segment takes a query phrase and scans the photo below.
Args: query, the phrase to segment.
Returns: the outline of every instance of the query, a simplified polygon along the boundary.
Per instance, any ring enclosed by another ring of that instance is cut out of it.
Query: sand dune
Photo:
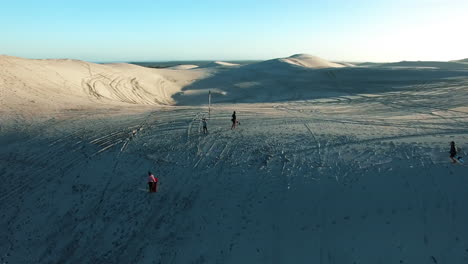
[[[318,57],[306,54],[297,54],[291,56],[287,58],[277,59],[280,61],[290,64],[307,68],[312,68],[316,69],[325,68],[337,68],[344,67],[344,65],[336,63],[331,62]]]
[[[165,69],[153,69],[125,63],[109,64],[98,64],[75,60],[33,60],[7,56],[0,56],[0,77],[1,101],[0,112],[17,114],[36,115],[49,111],[110,107],[118,107],[124,105],[145,106],[164,105],[195,105],[207,103],[207,95],[210,90],[213,94],[213,103],[234,102],[275,102],[289,100],[301,100],[362,93],[375,93],[390,92],[403,86],[418,83],[443,82],[450,83],[456,80],[451,77],[466,76],[466,72],[458,69],[468,68],[467,64],[456,62],[407,62],[380,64],[361,64],[367,67],[345,67],[345,63],[335,63],[310,55],[298,54],[286,58],[274,59],[252,64],[242,65],[218,61],[201,68],[187,64]],[[445,71],[432,71],[435,69],[445,69]]]
[[[232,81],[245,75],[249,76],[256,71],[279,72],[283,74],[290,74],[289,70],[297,68],[313,69],[327,67],[342,67],[342,65],[329,62],[314,56],[301,54],[282,59],[278,59],[250,65],[242,66],[233,63],[218,61],[213,62],[200,69],[196,69],[197,65],[181,65],[167,69],[153,69],[125,63],[105,64],[98,64],[75,60],[35,60],[6,56],[0,56],[0,86],[2,90],[1,100],[2,102],[1,111],[8,112],[35,114],[63,109],[78,109],[108,107],[117,107],[122,104],[143,105],[172,105],[178,103],[174,98],[180,98],[181,90],[185,90],[183,94],[191,96],[203,94],[199,89],[191,89],[191,83],[205,79],[210,79],[213,75],[217,75],[216,82],[204,87],[206,91],[210,90],[217,91],[226,99],[233,98],[226,89],[217,89],[227,84],[242,88],[251,87],[257,80],[232,84]],[[259,90],[257,94],[261,96],[266,92]],[[226,71],[230,73],[218,75]],[[282,99],[286,96],[278,94]],[[268,93],[273,92],[270,88]]]
[[[244,66],[245,67],[255,71],[285,73],[296,72],[299,70],[315,69],[338,68],[342,68],[347,66],[337,63],[331,62],[315,56],[304,54],[298,54],[285,58],[281,58],[269,60],[248,65]]]
[[[458,60],[453,61],[455,62],[464,63],[468,63],[468,58],[464,59]]]
[[[146,105],[170,105],[175,103],[171,97],[176,93],[184,86],[205,75],[204,71],[184,71],[161,69],[152,69],[130,64],[98,64],[75,60],[35,60],[6,56],[0,56],[0,65],[1,111],[7,111],[38,112],[42,111],[75,108],[93,108],[105,106],[115,106],[123,104]]]
[[[357,65],[347,62],[335,62],[335,63],[343,65],[345,67],[354,67]]]
[[[468,146],[468,74],[467,70],[411,67],[330,67],[329,63],[301,56],[286,61],[279,59],[243,66],[184,70],[170,69],[152,69],[126,64],[96,64],[73,60],[31,60],[1,56],[0,66],[0,263],[233,263],[373,263],[466,263],[468,244],[468,182],[466,164],[451,164],[448,155],[450,141],[455,140],[460,148],[459,154],[466,157]],[[150,169],[159,179],[158,193],[147,193],[146,173]],[[48,117],[25,123],[18,115],[45,114],[46,110],[58,110]],[[231,114],[235,109],[240,125],[231,131]],[[16,115],[12,122],[2,122],[6,112]],[[203,134],[202,118],[208,118],[208,134]],[[212,91],[212,109],[206,106],[208,91]],[[166,107],[167,103],[184,105]]]
[[[220,61],[215,61],[210,63],[209,63],[203,66],[203,68],[227,68],[241,66],[238,64],[232,63]]]
[[[285,62],[281,59],[276,59],[240,67],[225,71],[213,72],[209,77],[198,80],[183,88],[181,92],[173,96],[178,105],[191,105],[206,104],[208,90],[216,91],[213,96],[212,103],[243,102],[247,103],[260,102],[275,102],[293,100],[302,100],[341,96],[355,95],[361,93],[383,93],[396,91],[402,87],[420,84],[422,88],[428,85],[445,85],[458,82],[452,77],[466,77],[467,73],[463,71],[453,70],[438,70],[415,67],[351,67],[323,68],[319,69],[300,66]]]
[[[187,70],[194,69],[199,67],[198,65],[194,65],[186,64],[184,65],[179,65],[171,67],[169,67],[169,69],[180,70]]]

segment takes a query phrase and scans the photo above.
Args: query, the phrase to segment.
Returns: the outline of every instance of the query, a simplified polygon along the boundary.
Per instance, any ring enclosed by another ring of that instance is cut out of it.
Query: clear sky
[[[33,58],[72,58],[93,61],[132,61],[268,59],[287,56],[298,53],[307,53],[331,60],[358,61],[441,60],[468,58],[468,0],[330,0],[326,1],[302,0],[140,0],[129,1],[113,0],[79,0],[75,1],[57,0],[0,0],[0,54]]]

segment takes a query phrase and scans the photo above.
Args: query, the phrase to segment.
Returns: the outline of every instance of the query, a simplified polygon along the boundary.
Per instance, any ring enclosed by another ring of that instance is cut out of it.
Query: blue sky
[[[90,0],[70,1],[43,0],[39,1],[13,1],[1,0],[0,33],[0,54],[33,58],[72,58],[93,61],[135,61],[267,59],[288,56],[297,53],[306,53],[332,60],[357,61],[444,60],[468,58],[468,0],[394,0],[390,1],[366,0],[349,1],[341,0],[322,1],[304,0],[289,0],[249,1],[245,0],[151,1]]]

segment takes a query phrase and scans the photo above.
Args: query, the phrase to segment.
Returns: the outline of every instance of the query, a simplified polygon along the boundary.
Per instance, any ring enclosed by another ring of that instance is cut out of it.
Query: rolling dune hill
[[[109,107],[116,107],[123,104],[140,105],[171,105],[175,103],[172,99],[172,95],[188,84],[205,75],[203,71],[183,71],[163,69],[152,69],[129,64],[98,64],[75,60],[33,60],[7,56],[0,56],[0,84],[2,105],[0,110],[11,113],[17,111],[33,113],[39,111],[52,111],[62,109],[71,109]]]

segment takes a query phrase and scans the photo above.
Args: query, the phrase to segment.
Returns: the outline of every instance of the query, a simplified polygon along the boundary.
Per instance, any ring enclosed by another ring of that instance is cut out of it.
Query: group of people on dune
[[[460,149],[455,146],[455,142],[451,140],[450,145],[450,158],[452,161],[452,163],[464,163],[464,161],[462,157],[457,155],[458,151],[460,151]],[[157,188],[158,178],[156,177],[149,171],[148,174],[148,180],[149,192],[157,192]],[[236,111],[234,111],[232,115],[231,121],[232,123],[231,130],[236,128],[239,124],[239,121],[237,120]],[[203,130],[203,134],[207,134],[208,133],[207,122],[206,118],[202,119]]]
[[[240,124],[238,120],[237,121],[236,111],[233,111],[232,117],[231,120],[232,123],[231,130],[237,128],[238,125]],[[208,132],[207,126],[207,122],[206,118],[202,118],[203,132],[203,134],[207,134]]]
[[[158,178],[154,176],[151,172],[152,171],[148,171],[148,185],[149,191],[150,193],[157,192],[157,190]],[[239,124],[239,121],[237,120],[236,111],[233,111],[232,117],[231,120],[232,123],[231,130],[236,128]],[[203,130],[203,134],[207,134],[208,133],[207,122],[206,118],[203,118],[202,120]]]

